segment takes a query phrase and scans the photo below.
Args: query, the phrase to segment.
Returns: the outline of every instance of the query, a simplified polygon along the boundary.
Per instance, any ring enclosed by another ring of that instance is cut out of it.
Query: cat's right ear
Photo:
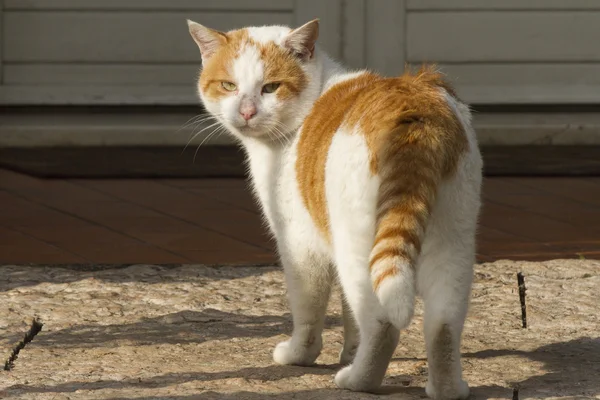
[[[227,43],[227,37],[225,33],[208,28],[191,20],[187,20],[190,34],[200,49],[203,63],[205,63],[219,48]]]

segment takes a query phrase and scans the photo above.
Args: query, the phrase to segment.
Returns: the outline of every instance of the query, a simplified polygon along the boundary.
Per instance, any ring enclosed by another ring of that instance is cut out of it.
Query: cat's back
[[[395,129],[399,125],[425,121],[443,124],[456,119],[452,105],[448,103],[449,98],[455,99],[455,93],[451,86],[444,80],[441,74],[431,69],[424,69],[415,74],[407,73],[398,77],[386,78],[367,71],[343,75],[323,93],[315,103],[305,120],[300,134],[299,151],[316,157],[317,153],[326,153],[328,145],[336,132],[355,133],[364,135],[370,141]]]
[[[304,121],[297,144],[296,175],[305,204],[323,233],[327,234],[326,170],[328,161],[333,165],[332,159],[336,158],[338,174],[346,174],[350,171],[358,171],[364,168],[343,168],[339,166],[352,162],[365,166],[364,171],[368,176],[360,178],[357,184],[366,187],[370,176],[378,176],[382,168],[386,168],[386,158],[393,157],[393,153],[404,152],[411,148],[418,153],[425,146],[437,149],[432,153],[439,154],[439,159],[432,160],[431,168],[437,169],[437,162],[447,163],[442,169],[455,169],[458,159],[468,148],[469,139],[464,124],[469,123],[470,115],[461,115],[469,110],[456,99],[454,91],[438,72],[426,68],[416,73],[407,73],[398,77],[386,78],[369,72],[355,73],[342,78],[327,89],[319,98]],[[411,175],[422,176],[427,171],[415,171],[409,156],[406,167]],[[340,176],[338,180],[347,178]]]

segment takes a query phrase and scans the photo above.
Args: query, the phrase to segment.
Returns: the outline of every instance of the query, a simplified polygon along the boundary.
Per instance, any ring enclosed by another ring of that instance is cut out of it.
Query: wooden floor
[[[275,261],[272,244],[264,232],[259,213],[243,180],[42,180],[0,169],[0,263],[262,263]],[[600,259],[600,178],[487,178],[484,185],[484,205],[481,218],[478,253],[479,262],[499,259],[536,260],[583,257]]]

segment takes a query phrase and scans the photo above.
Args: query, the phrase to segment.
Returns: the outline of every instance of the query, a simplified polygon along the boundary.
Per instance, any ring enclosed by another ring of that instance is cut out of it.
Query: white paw
[[[304,346],[294,343],[293,339],[279,343],[274,349],[273,358],[277,364],[286,365],[293,365],[308,366],[313,364],[321,352],[322,344],[321,340],[316,340],[308,346]]]
[[[349,365],[339,370],[335,377],[334,382],[339,388],[353,391],[364,392],[371,392],[378,388],[381,384],[381,382],[374,382],[368,379],[368,375],[358,373],[358,370],[353,365]]]
[[[356,354],[357,348],[357,346],[353,346],[351,347],[344,347],[340,353],[339,356],[339,363],[343,365],[346,365],[351,364]]]
[[[465,381],[461,380],[459,384],[457,384],[454,390],[450,391],[446,390],[444,394],[438,395],[435,390],[431,381],[428,381],[425,389],[427,396],[433,399],[438,400],[460,400],[468,398],[470,393],[470,390],[468,385]]]

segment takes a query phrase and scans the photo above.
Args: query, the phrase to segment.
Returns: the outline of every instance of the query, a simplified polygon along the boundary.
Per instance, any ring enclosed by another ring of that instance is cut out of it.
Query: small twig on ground
[[[526,304],[526,302],[525,297],[527,288],[526,290],[525,282],[523,274],[520,271],[517,275],[520,301],[521,307],[522,328],[527,328]]]
[[[36,335],[42,330],[43,325],[38,319],[34,319],[30,328],[23,338],[14,348],[10,356],[6,361],[4,365],[4,371],[10,371],[14,367],[14,363],[17,358],[19,353],[27,344],[31,342]]]
[[[518,387],[514,387],[513,389],[513,393],[512,400],[519,400],[519,389]]]

